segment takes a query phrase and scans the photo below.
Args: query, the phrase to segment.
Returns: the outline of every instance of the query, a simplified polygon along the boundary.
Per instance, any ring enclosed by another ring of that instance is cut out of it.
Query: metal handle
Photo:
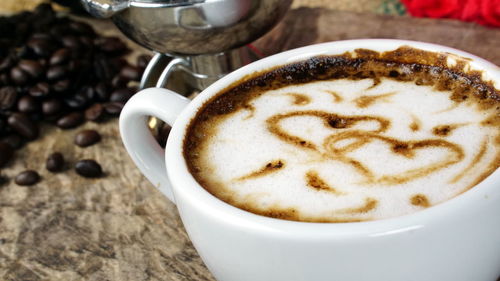
[[[151,87],[155,87],[160,76],[163,71],[172,59],[171,56],[160,53],[156,53],[150,61],[145,69],[142,77],[140,82],[139,89],[143,89]]]
[[[182,58],[178,57],[176,57],[170,61],[161,74],[157,82],[156,87],[159,88],[163,88],[165,87],[170,76],[174,71],[177,67],[182,66],[189,67],[190,65],[188,61]]]

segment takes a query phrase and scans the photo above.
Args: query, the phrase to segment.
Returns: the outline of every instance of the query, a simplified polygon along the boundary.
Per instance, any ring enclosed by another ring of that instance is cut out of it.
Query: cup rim
[[[237,225],[248,230],[255,229],[266,230],[271,233],[299,237],[314,235],[316,238],[349,237],[372,235],[376,236],[411,231],[427,227],[432,224],[437,223],[452,215],[459,215],[460,211],[465,211],[471,206],[470,202],[484,200],[494,192],[494,186],[500,184],[500,169],[497,169],[484,180],[469,190],[446,201],[421,211],[395,217],[370,221],[342,223],[321,223],[293,221],[273,218],[255,214],[235,207],[223,201],[206,191],[194,178],[189,172],[183,154],[183,143],[187,127],[204,102],[234,82],[249,74],[319,55],[335,55],[359,48],[365,48],[377,51],[384,51],[393,50],[405,44],[415,48],[436,52],[444,52],[448,54],[470,59],[470,66],[474,69],[483,70],[489,79],[495,83],[495,87],[499,89],[500,81],[500,67],[479,57],[460,50],[440,45],[415,41],[394,39],[356,39],[316,44],[287,51],[267,57],[238,69],[215,82],[199,94],[180,114],[174,124],[169,136],[166,147],[166,157],[167,172],[173,187],[173,191],[176,201],[190,202],[190,208],[198,208],[208,216]],[[179,208],[182,216],[183,208]]]

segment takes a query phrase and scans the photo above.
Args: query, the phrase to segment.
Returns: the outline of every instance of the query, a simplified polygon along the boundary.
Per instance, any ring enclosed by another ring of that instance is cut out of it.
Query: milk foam
[[[353,80],[345,79],[314,82],[271,90],[249,101],[249,105],[218,120],[214,132],[205,142],[199,161],[205,168],[199,174],[210,192],[235,206],[259,213],[281,217],[280,213],[292,213],[300,221],[329,221],[333,222],[375,220],[408,214],[445,201],[464,192],[481,180],[486,170],[495,168],[500,149],[497,143],[499,132],[496,126],[484,126],[480,123],[493,113],[479,110],[473,102],[454,103],[449,97],[450,93],[440,92],[429,86],[419,86],[412,82],[403,82],[383,78],[375,87],[372,79]]]

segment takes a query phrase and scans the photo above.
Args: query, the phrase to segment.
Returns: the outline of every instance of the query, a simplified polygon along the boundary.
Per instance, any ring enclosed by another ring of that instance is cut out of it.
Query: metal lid
[[[130,4],[134,6],[137,6],[133,4],[148,4],[148,6],[160,6],[164,7],[175,6],[182,6],[196,4],[206,2],[205,0],[131,0]]]

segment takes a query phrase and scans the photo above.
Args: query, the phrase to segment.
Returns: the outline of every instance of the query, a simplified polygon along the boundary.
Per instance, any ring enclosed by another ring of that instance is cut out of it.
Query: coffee
[[[491,82],[482,80],[481,72],[470,70],[466,59],[404,47],[393,51],[381,53],[362,49],[336,56],[317,57],[253,74],[233,84],[205,103],[190,124],[184,142],[184,155],[191,174],[210,193],[233,206],[261,215],[290,220],[314,222],[353,222],[383,219],[411,213],[444,202],[472,188],[498,168],[500,160],[500,92]]]

